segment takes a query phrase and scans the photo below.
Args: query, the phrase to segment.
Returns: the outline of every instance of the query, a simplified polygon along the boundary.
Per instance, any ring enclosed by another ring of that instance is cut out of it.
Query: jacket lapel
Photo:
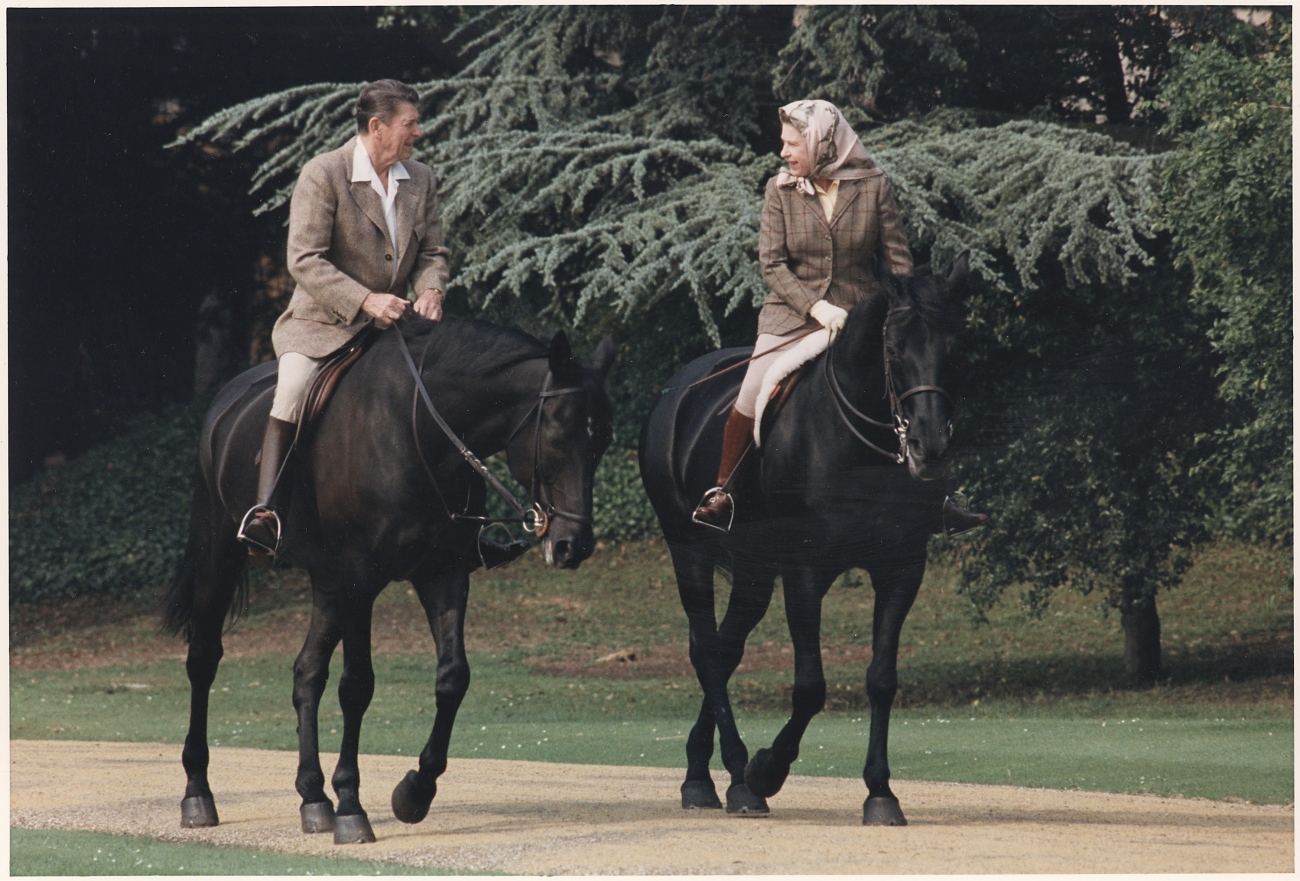
[[[376,226],[386,238],[388,234],[381,200],[368,181],[352,181],[354,152],[357,139],[353,137],[344,148],[346,160],[347,177],[349,182],[349,191],[353,200],[362,211]]]
[[[417,210],[418,197],[410,177],[402,181],[397,190],[395,201],[397,244],[397,252],[395,258],[400,267],[410,243]]]
[[[796,194],[802,201],[806,209],[824,226],[829,229],[830,225],[827,221],[819,198],[816,194],[810,195],[800,192],[796,190]]]
[[[829,226],[834,227],[848,208],[858,197],[862,188],[862,182],[858,180],[845,180],[841,182]]]

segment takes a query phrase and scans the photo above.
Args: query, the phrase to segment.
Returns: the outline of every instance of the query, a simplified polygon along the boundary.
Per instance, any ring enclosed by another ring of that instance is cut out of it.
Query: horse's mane
[[[961,331],[965,325],[963,312],[958,302],[948,295],[946,280],[937,276],[927,274],[919,276],[890,276],[884,280],[884,284],[893,286],[899,299],[915,310],[925,323],[938,330],[954,333]]]
[[[547,357],[548,347],[536,338],[522,331],[474,318],[462,317],[447,317],[439,321],[409,320],[402,323],[402,332],[412,350],[417,350],[429,340],[441,356],[454,363],[473,367],[475,371],[485,374],[501,371],[527,360]]]

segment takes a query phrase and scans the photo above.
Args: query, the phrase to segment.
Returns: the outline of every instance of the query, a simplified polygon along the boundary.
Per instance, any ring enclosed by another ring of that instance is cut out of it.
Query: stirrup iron
[[[700,502],[692,512],[691,521],[696,524],[728,534],[734,522],[735,512],[735,499],[723,486],[716,486],[706,491]],[[697,518],[696,511],[710,500],[715,494],[720,494],[726,497],[730,503],[729,518],[725,527],[706,522]]]
[[[983,525],[982,523],[960,529],[948,524],[947,507],[950,501],[955,508],[965,513],[969,508],[969,500],[965,493],[958,491],[946,495],[941,507],[941,516],[943,535],[949,538],[956,537],[967,534]]]
[[[237,540],[249,548],[251,552],[269,555],[273,557],[277,556],[283,535],[281,521],[277,513],[266,505],[258,504],[252,507],[244,516],[237,534]],[[247,534],[248,527],[253,523],[263,519],[259,515],[268,512],[274,522],[275,546],[269,547]]]

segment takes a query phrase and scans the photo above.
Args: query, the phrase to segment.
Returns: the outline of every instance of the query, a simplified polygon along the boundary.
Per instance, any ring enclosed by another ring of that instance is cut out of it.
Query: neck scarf
[[[813,169],[811,179],[856,180],[871,176],[876,167],[855,133],[838,109],[832,103],[822,100],[801,100],[780,107],[779,116],[782,123],[790,125],[803,134]],[[784,167],[777,175],[777,186],[794,186],[802,193],[814,196],[815,190],[809,178],[796,176]]]

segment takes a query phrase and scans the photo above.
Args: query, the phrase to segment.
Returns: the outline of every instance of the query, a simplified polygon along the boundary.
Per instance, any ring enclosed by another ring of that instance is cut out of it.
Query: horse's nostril
[[[560,540],[555,543],[555,555],[557,559],[567,559],[571,551],[571,543],[567,540]]]

